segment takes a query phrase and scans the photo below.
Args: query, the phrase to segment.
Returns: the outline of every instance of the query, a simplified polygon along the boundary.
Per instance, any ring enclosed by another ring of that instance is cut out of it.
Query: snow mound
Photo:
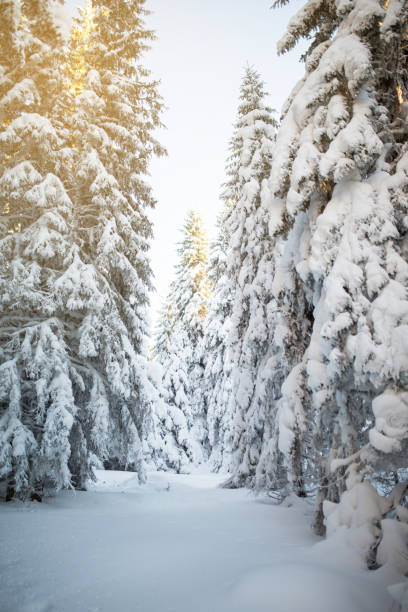
[[[401,612],[408,612],[408,582],[399,583],[388,587],[389,592],[393,598],[401,607]]]
[[[246,612],[294,612],[298,611],[307,612],[383,612],[389,609],[390,603],[389,597],[384,593],[372,588],[362,588],[362,580],[361,575],[353,576],[316,563],[303,563],[285,562],[278,564],[264,567],[246,575],[238,585],[232,589],[229,602],[223,611]]]

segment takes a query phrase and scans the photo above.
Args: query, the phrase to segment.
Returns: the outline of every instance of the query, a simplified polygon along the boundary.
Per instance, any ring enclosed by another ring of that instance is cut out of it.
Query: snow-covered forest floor
[[[134,474],[100,471],[96,484],[87,492],[63,491],[41,503],[0,503],[0,583],[2,612],[267,612],[387,612],[395,609],[385,587],[399,578],[388,574],[386,568],[371,572],[361,569],[352,550],[331,539],[322,542],[310,532],[311,505],[305,500],[294,500],[278,507],[268,498],[255,496],[246,490],[226,490],[218,487],[223,477],[201,471],[186,475],[151,472],[147,484],[140,486]]]

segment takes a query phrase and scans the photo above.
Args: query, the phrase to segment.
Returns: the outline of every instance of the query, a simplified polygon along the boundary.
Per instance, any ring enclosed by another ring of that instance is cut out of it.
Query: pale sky
[[[167,129],[158,134],[159,141],[168,148],[168,157],[151,162],[149,181],[158,202],[152,217],[154,224],[154,241],[152,245],[151,258],[157,292],[151,295],[153,320],[161,299],[166,295],[177,258],[175,251],[181,227],[189,209],[201,211],[211,235],[221,205],[219,199],[220,187],[225,178],[224,170],[228,144],[236,117],[240,83],[246,63],[253,65],[260,74],[270,95],[269,104],[276,109],[278,119],[282,105],[296,83],[303,76],[304,66],[298,61],[302,50],[298,49],[282,57],[277,56],[276,43],[283,34],[290,17],[304,4],[304,0],[292,0],[287,7],[271,10],[272,0],[150,0],[145,5],[152,13],[147,19],[147,26],[155,31],[157,36],[144,62],[155,78],[161,81],[160,92],[167,108],[163,114],[163,121]],[[71,6],[83,3],[74,0],[66,3]]]
[[[220,187],[225,178],[224,169],[229,139],[232,134],[238,103],[239,89],[245,65],[253,65],[261,75],[270,94],[269,104],[279,112],[286,98],[304,71],[304,66],[299,61],[300,52],[296,50],[282,57],[277,56],[276,43],[283,34],[289,18],[304,4],[304,0],[292,0],[288,7],[271,10],[271,0],[151,0],[146,5],[152,12],[147,21],[148,27],[154,29],[158,38],[145,59],[155,78],[161,80],[160,91],[167,107],[162,119],[168,129],[158,136],[168,150],[169,157],[153,161],[151,165],[151,181],[158,204],[153,216],[155,237],[151,254],[157,292],[151,298],[154,311],[166,293],[176,260],[175,245],[181,236],[179,231],[188,210],[192,208],[201,211],[210,233],[221,206],[219,198]]]

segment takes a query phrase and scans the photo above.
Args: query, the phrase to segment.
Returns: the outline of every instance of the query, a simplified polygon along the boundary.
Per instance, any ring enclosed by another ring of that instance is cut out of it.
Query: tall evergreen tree
[[[67,62],[64,44],[54,18],[54,3],[48,2],[8,2],[3,10],[6,20],[2,36],[11,49],[2,57],[0,146],[2,151],[1,285],[2,337],[0,349],[1,438],[0,442],[1,476],[10,478],[10,492],[25,498],[35,487],[83,486],[91,473],[91,453],[122,466],[132,465],[141,472],[141,441],[154,392],[145,353],[147,290],[150,286],[150,271],[146,254],[151,230],[144,209],[154,203],[142,178],[151,154],[163,152],[150,134],[159,121],[160,102],[155,84],[148,81],[145,71],[135,63],[153,35],[143,28],[143,2],[123,2],[123,10],[115,3],[88,7],[73,37],[72,51]],[[127,18],[127,37],[123,37],[122,15]]]
[[[151,134],[160,123],[159,114],[161,105],[156,82],[149,80],[149,74],[140,63],[142,55],[155,35],[144,27],[145,0],[126,1],[118,2],[89,3],[73,33],[69,66],[73,104],[67,125],[73,166],[78,170],[71,180],[76,206],[77,239],[81,246],[81,256],[93,269],[104,299],[96,305],[90,302],[78,335],[78,350],[90,373],[99,378],[98,387],[109,402],[109,428],[108,446],[109,464],[124,467],[130,465],[141,470],[141,442],[155,392],[149,379],[146,341],[148,292],[151,288],[151,271],[147,252],[152,233],[147,211],[155,205],[150,188],[143,180],[151,154],[164,154],[163,150]]]
[[[156,374],[156,387],[160,390],[161,401],[155,403],[152,414],[153,426],[147,441],[146,455],[148,459],[157,469],[169,469],[179,472],[184,470],[189,463],[193,454],[190,443],[190,435],[185,413],[189,412],[189,407],[185,389],[187,382],[185,367],[180,354],[174,349],[178,338],[173,337],[175,325],[175,313],[171,291],[162,305],[156,327],[153,349],[154,367]]]
[[[202,343],[210,293],[210,286],[207,276],[208,244],[201,216],[192,210],[187,216],[183,229],[183,237],[178,246],[178,260],[175,279],[172,283],[168,301],[164,308],[165,319],[158,331],[155,352],[164,369],[163,383],[166,391],[165,398],[170,406],[175,406],[178,410],[174,413],[172,433],[181,450],[187,453],[189,460],[193,462],[201,461],[208,454],[208,437],[206,421],[206,407],[202,401],[203,378],[205,366]],[[167,331],[169,323],[168,313],[171,309],[171,330]],[[166,344],[162,343],[164,333],[167,337]]]
[[[253,478],[259,456],[263,434],[267,400],[260,384],[256,380],[258,364],[267,350],[269,337],[267,306],[271,299],[271,290],[264,273],[272,254],[267,221],[267,213],[260,202],[263,183],[270,173],[276,128],[276,123],[271,110],[265,103],[266,94],[260,76],[253,68],[247,67],[241,86],[238,116],[233,137],[230,145],[231,153],[227,167],[228,181],[225,186],[223,197],[230,205],[226,226],[230,242],[226,275],[231,297],[231,322],[228,337],[228,356],[224,363],[231,361],[232,398],[225,409],[223,429],[229,431],[225,444],[230,457],[225,466],[234,473],[230,483],[237,485],[250,482]]]
[[[76,442],[72,440],[72,433],[80,427],[74,393],[83,383],[67,342],[67,330],[63,314],[68,303],[59,293],[58,282],[75,255],[72,239],[72,203],[58,175],[58,152],[61,146],[61,139],[55,124],[53,114],[63,87],[61,66],[63,41],[53,18],[52,2],[7,2],[2,5],[2,39],[4,51],[0,81],[0,109],[2,129],[0,133],[1,167],[0,188],[2,213],[0,242],[1,264],[0,277],[1,295],[0,394],[0,474],[9,480],[8,498],[15,494],[24,499],[37,490],[37,496],[44,485],[59,487],[69,485],[73,476],[79,486],[89,474],[88,457],[82,455],[80,472],[69,468],[72,447],[79,456],[83,450],[83,441],[78,433]]]
[[[270,231],[277,244],[273,289],[290,340],[299,352],[283,385],[278,418],[278,444],[286,459],[289,479],[298,493],[309,469],[319,490],[315,527],[323,532],[323,498],[337,503],[346,488],[353,489],[356,500],[365,491],[369,485],[359,481],[378,470],[393,470],[402,465],[408,431],[406,427],[406,353],[402,348],[406,342],[408,304],[406,292],[408,270],[404,219],[407,201],[406,109],[407,73],[405,68],[407,9],[403,3],[354,0],[350,2],[307,2],[292,21],[279,46],[281,53],[291,48],[301,36],[313,39],[306,56],[306,74],[289,98],[276,145],[275,160],[264,201],[271,211]],[[367,556],[374,555],[380,535],[375,524],[368,519],[372,538]],[[326,523],[333,525],[336,521],[330,517],[327,503]],[[384,53],[390,43],[390,53]]]
[[[226,423],[224,416],[228,405],[231,400],[231,371],[228,358],[227,341],[229,333],[232,304],[232,292],[231,285],[226,275],[227,263],[229,252],[229,240],[226,222],[231,200],[227,200],[217,221],[217,237],[211,245],[208,266],[208,278],[213,288],[205,324],[205,329],[203,341],[203,350],[205,357],[204,385],[202,391],[202,404],[206,406],[209,443],[211,449],[210,462],[212,469],[217,470],[223,466],[226,433],[225,429]]]

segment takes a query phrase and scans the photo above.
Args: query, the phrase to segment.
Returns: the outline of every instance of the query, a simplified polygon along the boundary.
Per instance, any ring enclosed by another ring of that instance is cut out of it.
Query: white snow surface
[[[276,507],[269,498],[257,497],[245,490],[226,490],[218,487],[224,476],[205,473],[201,470],[187,475],[151,472],[147,484],[139,485],[136,474],[97,471],[98,482],[87,492],[64,491],[41,503],[0,503],[0,573],[1,611],[6,612],[197,612],[368,612],[383,612],[392,608],[393,602],[387,586],[402,579],[383,570],[369,572],[361,568],[359,559],[336,538],[320,542],[309,530],[311,507],[304,499]]]

